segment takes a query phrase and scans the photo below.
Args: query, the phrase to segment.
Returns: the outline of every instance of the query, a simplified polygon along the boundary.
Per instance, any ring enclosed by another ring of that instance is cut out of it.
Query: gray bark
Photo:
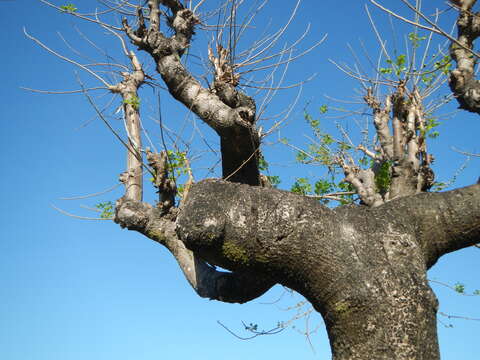
[[[146,149],[148,165],[159,193],[159,200],[155,207],[143,202],[141,126],[137,91],[146,77],[134,53],[127,50],[122,38],[118,36],[134,70],[122,74],[124,81],[112,86],[85,66],[73,62],[100,80],[110,91],[122,95],[128,139],[127,171],[121,176],[126,188],[124,196],[116,202],[115,220],[121,227],[136,231],[166,247],[175,258],[189,283],[199,296],[221,301],[244,303],[260,296],[277,283],[295,290],[307,298],[325,320],[334,360],[438,360],[439,356],[436,329],[437,300],[428,284],[426,272],[444,254],[480,243],[480,184],[443,193],[424,193],[433,185],[432,157],[427,151],[425,143],[425,115],[420,94],[400,81],[382,103],[371,88],[363,99],[371,109],[379,142],[378,149],[359,148],[375,162],[371,169],[362,169],[344,158],[339,160],[348,182],[354,186],[363,203],[331,209],[312,199],[269,187],[259,174],[260,136],[255,127],[256,105],[254,100],[238,88],[239,78],[226,47],[217,44],[216,55],[210,48],[208,57],[214,69],[212,87],[204,87],[180,61],[189,46],[200,18],[178,0],[147,0],[148,16],[138,7],[134,30],[124,18],[122,29],[134,45],[151,56],[170,94],[216,132],[220,139],[223,180],[206,180],[185,188],[182,204],[175,208],[176,184],[168,175],[167,152],[155,154]],[[480,82],[475,79],[476,58],[473,54],[474,42],[480,35],[480,14],[472,11],[475,0],[450,0],[459,7],[458,38],[449,51],[458,67],[451,72],[450,86],[462,109],[480,114]],[[378,189],[375,176],[387,164],[391,182],[387,188]],[[95,19],[72,12],[71,14],[107,27],[95,15]],[[162,16],[171,31],[171,36],[161,31]],[[32,39],[49,51],[65,59],[27,34]],[[254,57],[261,56],[268,46]]]
[[[430,187],[434,177],[430,169],[431,157],[426,151],[421,127],[424,122],[420,97],[414,92],[408,93],[401,83],[382,105],[370,91],[364,99],[372,109],[381,148],[378,154],[364,149],[378,164],[391,163],[392,181],[390,192],[380,193],[375,186],[375,168],[365,171],[343,162],[346,177],[356,188],[366,206],[349,206],[332,209],[323,206],[313,199],[270,188],[260,187],[258,161],[260,140],[255,127],[255,101],[236,88],[238,81],[224,48],[217,47],[217,58],[210,48],[209,57],[216,70],[212,88],[204,88],[181,63],[180,58],[189,46],[198,18],[177,0],[149,0],[150,15],[148,27],[140,11],[138,15],[139,27],[134,31],[124,19],[124,30],[134,44],[151,55],[171,95],[216,131],[220,138],[224,181],[208,180],[192,185],[180,208],[169,206],[154,207],[125,197],[117,201],[115,221],[123,227],[137,231],[168,248],[175,257],[190,284],[200,296],[227,302],[246,302],[261,295],[275,284],[282,284],[304,295],[322,315],[326,323],[334,360],[398,359],[439,360],[436,330],[437,301],[427,282],[426,272],[443,254],[480,243],[480,184],[444,193],[421,193]],[[452,72],[451,86],[460,102],[465,96],[475,98],[475,94],[464,89],[472,66],[459,51],[452,49],[452,55],[459,64],[459,73]],[[167,7],[172,13],[167,22],[175,34],[169,37],[160,31],[160,5]],[[461,34],[469,47],[470,34]],[[216,271],[217,265],[230,272]]]
[[[160,3],[167,6],[173,14],[169,21],[170,25],[174,32],[174,36],[168,37],[159,31],[158,18],[151,19],[148,30],[144,23],[143,17],[140,15],[140,27],[135,31],[129,26],[126,20],[123,21],[125,31],[133,43],[141,49],[149,53],[155,61],[157,70],[167,86],[170,94],[217,132],[221,141],[222,164],[223,178],[233,182],[246,183],[252,185],[260,185],[260,176],[258,168],[258,161],[260,141],[258,134],[254,126],[255,118],[255,102],[246,95],[228,84],[217,81],[214,89],[204,88],[188,71],[181,62],[181,57],[190,44],[190,40],[194,33],[194,27],[199,21],[196,16],[179,2],[174,0],[168,1],[150,0],[149,5],[153,9],[158,9]]]
[[[127,131],[128,142],[127,157],[127,171],[121,175],[121,181],[125,186],[125,198],[137,201],[142,201],[143,197],[143,168],[142,153],[141,124],[140,119],[138,90],[145,80],[145,75],[136,55],[132,52],[128,54],[133,68],[131,73],[126,72],[122,73],[123,81],[116,85],[108,87],[111,92],[120,94],[122,98],[125,127]]]
[[[232,279],[222,290],[229,294],[216,295],[217,298],[242,301],[262,293],[274,283],[282,284],[303,294],[324,317],[335,360],[344,359],[439,359],[436,335],[436,320],[437,302],[427,282],[426,271],[444,254],[480,242],[480,184],[444,193],[423,194],[397,199],[376,208],[348,206],[332,210],[321,205],[317,201],[280,190],[228,183],[218,180],[207,180],[193,185],[185,203],[173,225],[177,238],[198,256],[212,265],[217,265],[248,278],[248,274],[256,274],[262,281],[256,283],[248,290],[244,286],[240,295],[234,287],[240,283]],[[133,214],[139,213],[130,207],[124,216],[124,206],[118,206],[117,221],[131,229],[135,229],[158,241],[158,234],[162,233],[158,215],[152,209],[139,221]],[[240,282],[243,286],[249,282]]]
[[[477,0],[459,0],[451,2],[459,6],[460,12],[457,22],[458,33],[457,36],[457,43],[452,43],[450,50],[450,55],[457,65],[456,69],[453,70],[450,75],[449,85],[458,102],[461,109],[480,114],[480,83],[475,77],[475,69],[478,59],[472,52],[474,51],[474,42],[480,35],[480,14],[472,11]]]

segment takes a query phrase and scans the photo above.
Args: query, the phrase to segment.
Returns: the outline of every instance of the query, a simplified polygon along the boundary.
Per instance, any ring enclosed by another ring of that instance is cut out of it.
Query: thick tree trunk
[[[372,261],[365,252],[361,261],[369,271],[352,273],[347,279],[339,279],[330,291],[330,296],[320,296],[319,301],[322,305],[320,310],[326,323],[334,360],[401,359],[431,360],[439,358],[436,323],[437,300],[427,283],[424,269],[399,265],[395,263],[390,265],[378,263],[372,266]],[[398,241],[398,245],[390,244],[394,247],[404,247],[408,252],[408,243],[402,244],[400,239],[396,240],[388,239],[382,246],[389,242]]]
[[[480,35],[480,18],[479,13],[476,13],[472,10],[477,0],[460,0],[451,2],[458,6],[460,11],[457,23],[458,32],[457,37],[457,42],[452,42],[450,49],[450,55],[455,62],[457,66],[450,74],[449,84],[452,91],[459,104],[459,108],[479,114],[480,112],[480,82],[475,78],[476,72],[476,65],[478,61],[477,55],[471,54],[474,50],[474,42]]]
[[[425,194],[399,199],[376,208],[348,206],[331,210],[310,199],[282,191],[214,181],[205,181],[194,186],[177,221],[177,234],[186,246],[210,263],[237,272],[249,271],[266,275],[304,295],[322,315],[325,320],[335,360],[392,359],[439,359],[436,329],[437,301],[427,282],[426,271],[444,253],[476,243],[480,237],[480,185],[445,193]],[[447,202],[450,208],[448,215],[443,207]],[[448,236],[438,237],[438,232],[446,232]]]
[[[436,328],[436,300],[430,289],[409,288],[385,289],[386,286],[376,289],[384,292],[377,294],[377,298],[364,298],[362,303],[358,298],[343,300],[330,304],[324,315],[334,360],[365,360],[369,359],[426,360],[432,360],[439,359],[439,353]]]
[[[277,282],[305,296],[322,315],[326,322],[334,360],[400,359],[439,360],[436,326],[437,301],[427,282],[426,272],[443,254],[480,242],[480,184],[446,193],[413,195],[430,188],[433,178],[420,124],[424,124],[420,97],[416,93],[406,94],[406,87],[399,85],[394,95],[388,97],[382,106],[370,91],[365,100],[373,110],[377,130],[382,148],[380,154],[370,152],[379,165],[392,164],[389,192],[377,192],[374,171],[361,171],[346,163],[342,164],[347,179],[356,189],[366,206],[349,206],[332,209],[323,206],[313,199],[278,190],[260,187],[258,163],[260,137],[255,128],[256,108],[253,100],[236,88],[237,80],[225,49],[217,46],[217,58],[210,49],[209,58],[215,69],[213,87],[204,88],[181,63],[181,57],[190,44],[199,17],[177,0],[149,0],[149,25],[147,29],[142,10],[138,12],[138,28],[134,31],[124,19],[124,30],[134,44],[151,55],[171,95],[216,131],[221,140],[223,179],[231,181],[209,180],[194,184],[179,209],[168,208],[166,212],[127,198],[117,202],[115,221],[124,227],[138,231],[167,247],[177,260],[187,279],[200,296],[228,302],[245,302],[261,295]],[[472,86],[474,60],[466,63],[464,51],[478,35],[478,19],[463,10],[465,28],[459,22],[461,49],[451,48],[452,56],[459,68],[452,72],[450,85],[461,103],[466,98],[471,111],[477,111],[478,93]],[[159,5],[167,7],[171,13],[167,22],[174,34],[169,37],[160,31]],[[393,110],[393,134],[389,131],[388,118]],[[219,266],[232,272],[218,272],[214,266]]]

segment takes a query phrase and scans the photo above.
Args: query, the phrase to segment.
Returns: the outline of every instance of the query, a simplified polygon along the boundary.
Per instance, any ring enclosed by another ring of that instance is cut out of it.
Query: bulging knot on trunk
[[[159,194],[159,199],[157,206],[161,211],[163,213],[168,213],[170,209],[175,206],[175,197],[177,193],[177,188],[174,179],[169,177],[169,160],[167,151],[163,151],[159,153],[153,153],[148,149],[146,150],[147,156],[147,160],[149,164],[154,171],[154,177],[153,182]]]
[[[130,230],[135,230],[141,232],[145,229],[148,223],[152,209],[153,209],[149,204],[136,201],[129,200],[122,197],[116,201],[114,222],[118,224],[123,228],[126,228]]]
[[[219,43],[217,46],[217,56],[215,56],[211,47],[208,48],[208,57],[214,68],[215,74],[214,78],[216,82],[221,83],[230,84],[235,87],[238,85],[240,77],[239,75],[234,73],[234,67],[231,61],[230,54],[229,50],[222,47]]]

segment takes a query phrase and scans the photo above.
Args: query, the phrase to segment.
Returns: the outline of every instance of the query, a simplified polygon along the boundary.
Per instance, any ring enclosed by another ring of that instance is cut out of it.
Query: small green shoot
[[[458,293],[460,294],[464,294],[465,292],[465,285],[460,283],[456,283],[454,286],[454,290]]]
[[[134,95],[132,97],[131,95],[128,99],[124,100],[124,104],[128,104],[132,106],[136,111],[138,111],[140,107],[140,98]]]
[[[306,178],[296,178],[296,182],[292,185],[291,190],[294,194],[295,193],[302,195],[306,195],[312,192],[312,187],[308,179]]]
[[[114,215],[114,205],[112,201],[108,201],[104,202],[101,202],[96,205],[96,208],[101,211],[100,216],[100,218],[105,219],[112,219]]]
[[[77,12],[78,9],[74,6],[76,5],[70,3],[70,4],[65,5],[61,6],[60,7],[63,12],[69,13],[73,13]]]

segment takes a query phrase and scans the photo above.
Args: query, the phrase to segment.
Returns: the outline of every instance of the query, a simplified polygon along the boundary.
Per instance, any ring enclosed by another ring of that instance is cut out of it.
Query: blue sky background
[[[121,197],[121,189],[93,199],[63,201],[58,198],[94,193],[115,185],[118,174],[123,171],[125,158],[124,150],[98,119],[82,95],[41,95],[22,90],[20,86],[53,90],[77,90],[76,69],[42,50],[23,35],[22,28],[64,54],[75,57],[57,34],[57,30],[83,53],[101,58],[74,30],[75,26],[114,55],[119,45],[92,26],[49,8],[34,0],[0,1],[2,60],[1,113],[2,201],[0,213],[0,358],[7,360],[114,360],[198,359],[227,358],[231,360],[274,358],[330,359],[328,340],[318,315],[312,316],[308,326],[322,328],[311,337],[315,352],[301,333],[306,326],[303,319],[280,334],[241,342],[218,325],[217,319],[242,336],[242,321],[256,323],[264,330],[293,317],[296,312],[286,310],[302,300],[276,287],[261,298],[244,305],[232,305],[200,299],[189,287],[169,253],[155,243],[135,233],[122,230],[110,221],[84,221],[61,215],[49,205],[54,204],[75,214],[97,216],[81,207]],[[297,106],[280,132],[267,139],[264,151],[271,164],[271,173],[282,177],[282,187],[288,188],[297,176],[319,177],[326,173],[322,168],[294,166],[294,150],[277,142],[279,136],[288,137],[293,145],[304,147],[309,133],[302,115],[307,102],[314,115],[320,105],[339,106],[324,95],[346,100],[357,96],[358,84],[337,70],[328,60],[353,62],[346,43],[351,44],[361,54],[360,41],[364,41],[368,53],[376,59],[378,52],[364,9],[365,1],[304,1],[285,41],[293,41],[310,22],[311,30],[303,49],[328,33],[326,42],[290,67],[285,85],[318,73],[315,79],[304,86]],[[479,116],[460,111],[441,123],[440,138],[432,142],[431,149],[437,158],[435,170],[439,180],[449,180],[464,163],[465,157],[453,151],[452,147],[479,153]],[[455,320],[439,316],[439,325],[442,359],[478,359],[478,337],[480,322]],[[453,285],[458,281],[467,285],[467,293],[480,288],[478,276],[478,249],[468,249],[443,257],[429,274],[429,278]],[[440,311],[480,319],[480,297],[461,296],[440,285],[431,284],[440,300]],[[193,133],[193,144],[202,144],[198,131],[192,131],[192,119],[162,91],[162,113],[165,124],[189,139]],[[160,144],[155,115],[158,103],[151,90],[144,87],[141,93],[144,122],[155,144]],[[273,30],[285,22],[295,1],[281,0],[266,8],[256,27],[271,22]],[[472,159],[465,170],[458,175],[454,188],[474,183],[480,174],[479,159]],[[269,109],[271,114],[278,112],[296,96],[295,90],[280,93]],[[356,128],[352,116],[341,120],[324,117],[321,126],[333,131],[337,120],[353,132]],[[378,25],[388,39],[391,35],[388,17],[373,9]],[[198,180],[215,161],[213,156],[206,156],[196,163]],[[94,9],[94,0],[84,0],[75,4],[81,11]],[[197,120],[198,126],[213,148],[218,142]],[[385,0],[384,4],[408,14],[395,0]],[[211,36],[198,32],[195,40],[202,45]],[[444,26],[451,26],[454,13],[445,13]],[[440,113],[447,114],[455,110],[455,104],[449,104]],[[97,84],[84,74],[78,73],[86,84]],[[205,55],[205,48],[195,47],[191,53]],[[397,23],[398,34],[412,30]],[[110,98],[96,93],[96,99],[100,104]],[[152,66],[145,57],[145,65],[153,76]],[[265,120],[261,125],[267,130],[273,123]],[[218,2],[209,0],[206,5],[213,8]],[[244,46],[255,37],[247,34]]]

